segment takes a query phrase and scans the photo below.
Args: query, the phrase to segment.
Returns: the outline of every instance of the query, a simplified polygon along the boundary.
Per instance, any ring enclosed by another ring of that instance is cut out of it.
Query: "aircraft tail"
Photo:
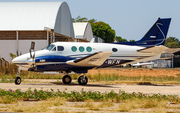
[[[171,19],[172,18],[162,18],[164,19],[159,18],[158,19],[155,23],[150,29],[144,36],[141,40],[133,42],[121,42],[117,44],[121,44],[130,45],[138,46],[142,46],[146,47],[155,46],[164,45],[165,43],[167,34],[169,27]]]

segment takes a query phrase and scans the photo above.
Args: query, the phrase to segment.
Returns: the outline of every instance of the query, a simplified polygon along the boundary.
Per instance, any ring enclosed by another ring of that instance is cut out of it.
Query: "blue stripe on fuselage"
[[[35,60],[36,63],[41,62],[66,62],[67,61],[77,59],[75,58],[65,56],[51,55],[48,56],[44,56],[36,57]]]

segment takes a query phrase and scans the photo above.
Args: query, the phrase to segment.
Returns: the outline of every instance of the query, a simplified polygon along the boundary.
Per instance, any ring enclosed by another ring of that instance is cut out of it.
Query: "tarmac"
[[[135,85],[119,84],[112,85],[96,84],[92,84],[88,83],[87,85],[80,85],[77,83],[72,83],[68,85],[62,84],[64,83],[57,82],[57,80],[53,80],[37,79],[31,79],[33,80],[28,80],[28,84],[27,82],[23,83],[23,82],[19,85],[15,85],[15,83],[0,83],[0,88],[5,90],[12,89],[12,90],[21,89],[21,91],[27,91],[30,87],[32,91],[33,90],[36,88],[38,90],[49,90],[49,92],[52,88],[55,92],[56,91],[59,89],[61,91],[71,92],[72,91],[98,91],[102,93],[113,91],[117,93],[121,90],[122,90],[129,93],[135,92],[136,93],[141,92],[145,94],[159,94],[157,93],[168,95],[178,95],[180,98],[180,85],[164,85],[148,84],[142,85],[144,84],[139,85]]]

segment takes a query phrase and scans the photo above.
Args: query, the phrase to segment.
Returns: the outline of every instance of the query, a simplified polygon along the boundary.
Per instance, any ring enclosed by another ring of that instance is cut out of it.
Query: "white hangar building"
[[[35,43],[35,50],[39,50],[49,45],[50,43],[58,41],[74,41],[75,35],[70,10],[66,2],[0,2],[0,16],[1,14],[0,21],[0,58],[4,58],[8,61],[12,61],[11,60],[9,53],[18,54],[23,53],[28,53],[32,41],[36,42]],[[79,41],[85,41],[85,39],[80,37]],[[80,31],[77,28],[76,31]]]
[[[91,41],[93,37],[93,35],[91,25],[89,22],[76,22],[78,23],[73,23],[75,38],[76,40],[77,38],[77,42],[79,40],[82,41],[80,40],[87,41]]]

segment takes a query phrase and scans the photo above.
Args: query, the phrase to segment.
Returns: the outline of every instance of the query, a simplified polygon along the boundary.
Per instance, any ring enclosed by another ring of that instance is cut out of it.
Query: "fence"
[[[8,66],[9,64],[10,63],[3,58],[0,58],[0,68],[4,66]]]

